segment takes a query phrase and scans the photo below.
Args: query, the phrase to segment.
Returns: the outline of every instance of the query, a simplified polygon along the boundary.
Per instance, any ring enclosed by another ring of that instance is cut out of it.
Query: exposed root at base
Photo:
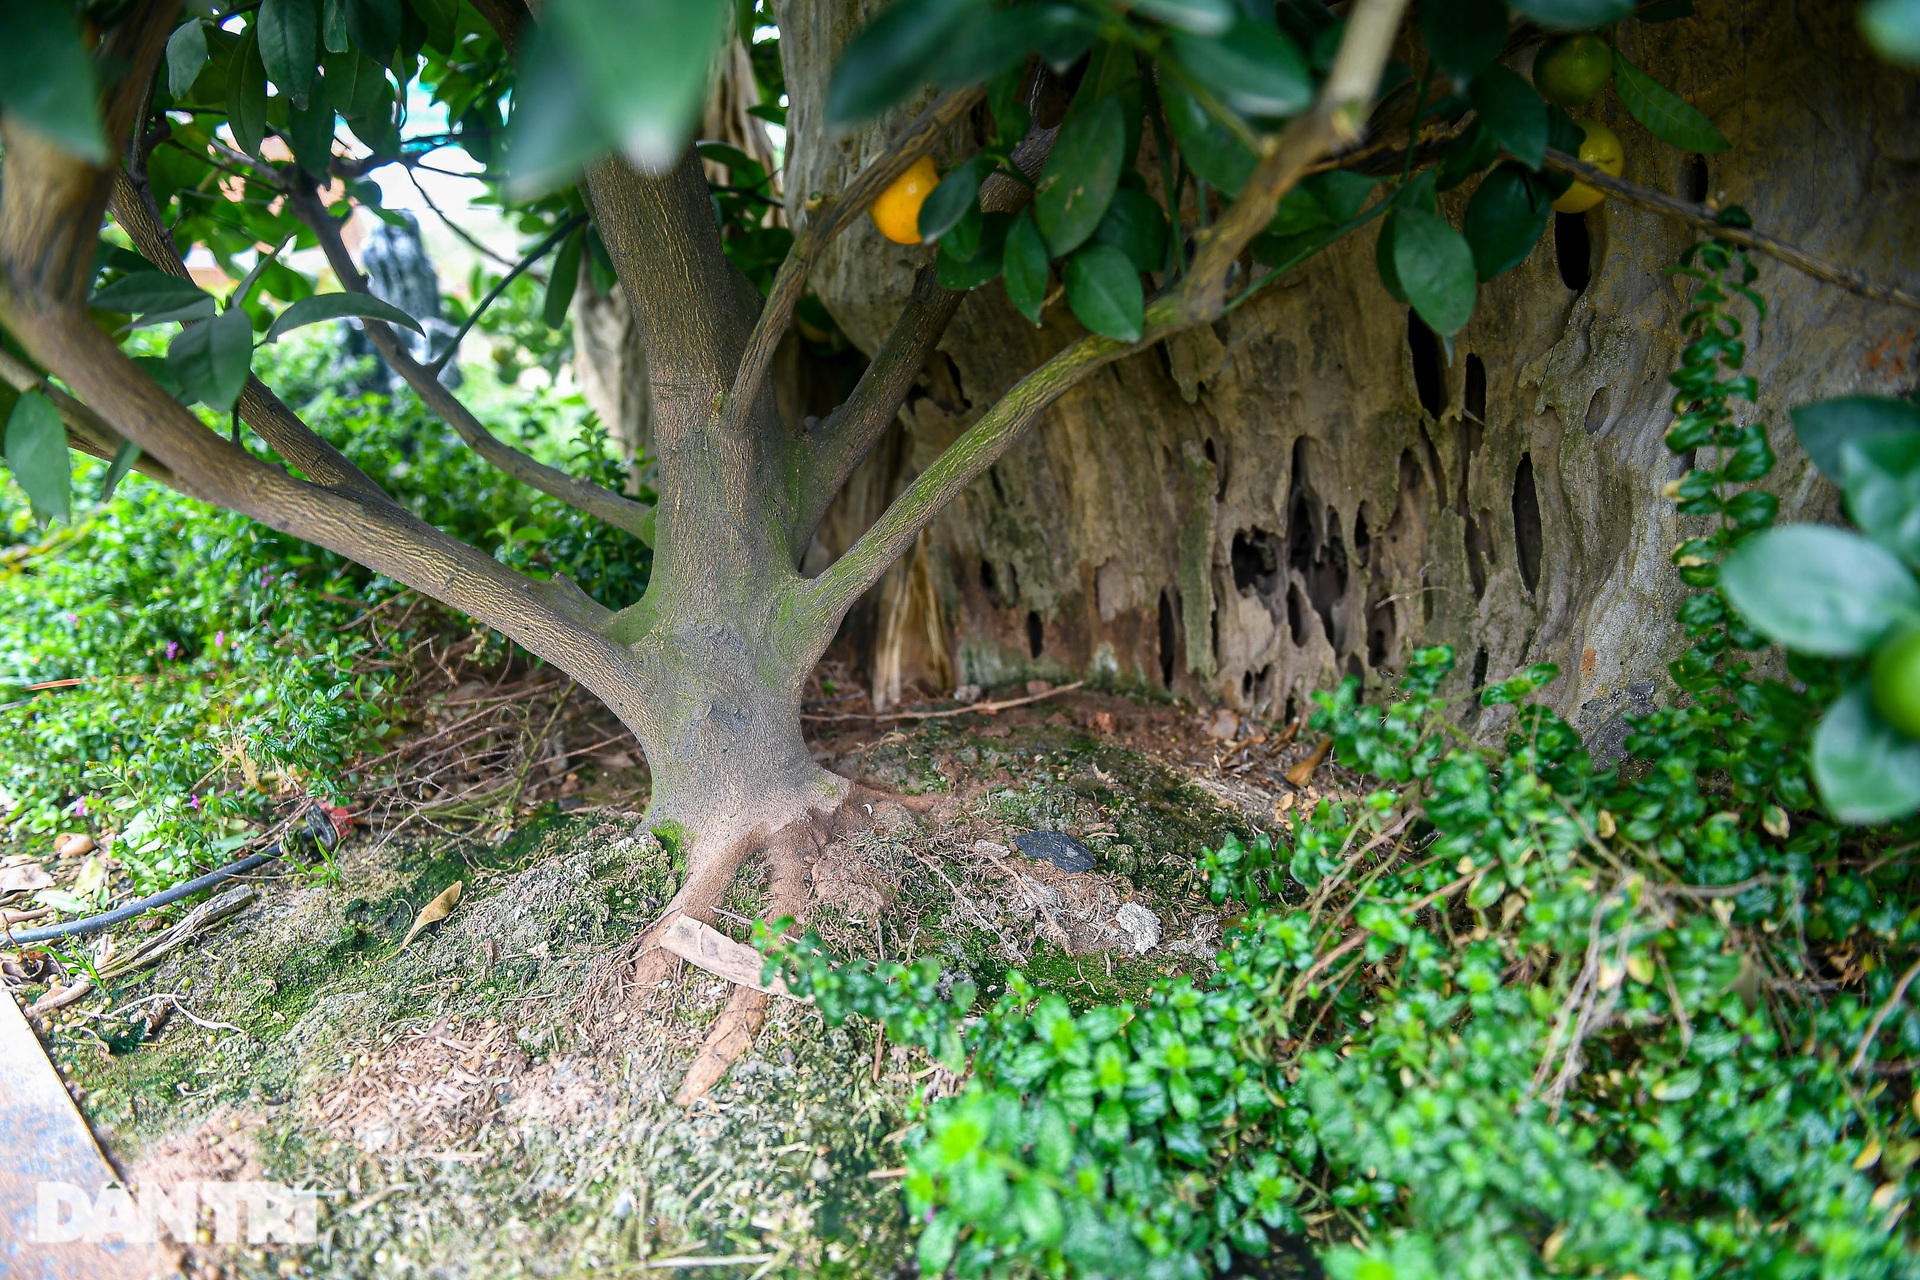
[[[718,905],[742,863],[756,854],[766,860],[771,875],[762,918],[802,920],[811,895],[811,867],[829,841],[865,827],[873,804],[881,800],[900,802],[901,798],[855,784],[838,807],[808,815],[768,835],[758,833],[723,846],[691,849],[685,882],[658,917],[624,953],[633,956],[632,991],[648,993],[677,976],[683,961],[660,944],[675,921],[685,916],[711,925]],[[676,1103],[687,1106],[705,1095],[750,1046],[765,1022],[770,996],[749,987],[734,987],[676,1093]]]

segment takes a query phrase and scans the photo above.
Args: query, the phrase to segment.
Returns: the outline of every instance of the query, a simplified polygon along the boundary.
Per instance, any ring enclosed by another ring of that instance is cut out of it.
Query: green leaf
[[[1177,83],[1168,79],[1161,82],[1161,96],[1167,122],[1191,171],[1201,180],[1229,196],[1237,195],[1252,172],[1257,159],[1225,125],[1215,119]]]
[[[664,171],[676,163],[698,119],[706,94],[709,70],[728,30],[728,9],[724,0],[552,0],[542,15],[542,23],[552,26],[560,48],[583,80],[580,88],[589,109],[631,162],[646,171]]]
[[[1863,36],[1878,55],[1889,61],[1906,66],[1920,66],[1920,0],[1869,0],[1859,10],[1859,23]]]
[[[285,133],[297,161],[309,174],[322,178],[328,173],[333,156],[333,143],[335,135],[335,111],[329,97],[329,84],[323,79],[315,81],[310,90],[306,107],[290,107]]]
[[[345,53],[351,48],[346,25],[346,11],[349,0],[323,0],[322,25],[322,43],[327,51],[338,54]]]
[[[827,96],[826,122],[831,126],[857,123],[879,114],[899,102],[923,84],[964,22],[978,15],[978,0],[902,0],[882,10],[850,41],[839,59]]]
[[[1920,741],[1903,736],[1876,712],[1869,683],[1863,680],[1850,687],[1828,710],[1815,733],[1812,754],[1813,776],[1823,801],[1838,820],[1862,825],[1893,821],[1920,809]]]
[[[1398,274],[1394,246],[1399,226],[1399,206],[1395,205],[1384,217],[1376,241],[1375,259],[1377,272],[1384,288],[1395,301],[1402,304],[1407,303],[1408,299]]]
[[[420,324],[411,316],[395,305],[370,294],[353,292],[316,295],[299,300],[282,311],[265,333],[264,341],[273,342],[291,330],[311,324],[351,316],[380,320],[410,329],[417,333],[425,333]]]
[[[1126,7],[1136,13],[1181,30],[1204,36],[1221,35],[1232,26],[1237,16],[1233,0],[1130,0]]]
[[[1703,1082],[1702,1072],[1697,1069],[1688,1069],[1677,1072],[1656,1084],[1650,1089],[1650,1095],[1658,1101],[1669,1102],[1683,1101],[1694,1096],[1699,1090]]]
[[[1721,569],[1720,587],[1730,603],[1756,630],[1789,649],[1826,656],[1846,657],[1864,654],[1895,626],[1920,617],[1920,584],[1892,553],[1854,532],[1820,525],[1799,524],[1766,530],[1742,542],[1728,556]]]
[[[978,156],[952,169],[922,203],[918,216],[919,231],[923,242],[931,243],[939,239],[976,208],[982,170],[990,163]]]
[[[578,282],[581,261],[585,243],[584,228],[567,237],[556,254],[549,276],[549,281],[543,307],[543,319],[549,329],[560,329],[566,322],[569,307]]]
[[[1220,37],[1208,38],[1176,30],[1171,41],[1174,54],[1195,79],[1244,114],[1262,117],[1289,117],[1306,109],[1312,102],[1315,88],[1312,74],[1299,48],[1269,23],[1244,18]]]
[[[175,30],[169,38],[166,48],[169,93],[177,100],[186,98],[209,57],[205,25],[196,17]]]
[[[166,323],[209,320],[217,314],[215,300],[210,296],[203,296],[175,308],[149,311],[141,315],[130,327],[136,329],[151,327]]]
[[[44,525],[55,519],[71,520],[71,468],[65,429],[55,405],[39,391],[22,392],[10,413],[4,437],[4,455],[17,483],[26,494],[36,518]]]
[[[930,77],[939,87],[950,88],[985,82],[1008,68],[1020,68],[1031,51],[1077,44],[1082,51],[1098,29],[1097,21],[1077,8],[1064,4],[1039,4],[1010,9],[987,9],[960,27],[953,40],[940,51]]]
[[[394,90],[384,70],[374,61],[357,50],[343,53],[330,53],[323,59],[326,98],[340,114],[351,120],[390,115]]]
[[[916,1254],[922,1276],[940,1276],[945,1272],[956,1250],[962,1221],[958,1213],[950,1209],[946,1212],[936,1214],[924,1227],[918,1239]]]
[[[546,23],[537,24],[521,61],[508,132],[508,194],[517,199],[529,198],[575,178],[584,164],[606,153],[614,144],[614,135],[594,112],[585,84]]]
[[[318,57],[318,19],[313,0],[263,0],[257,15],[259,48],[266,75],[287,97],[295,108],[304,108],[307,104]]]
[[[107,160],[106,144],[99,119],[93,68],[70,4],[54,0],[8,0],[0,5],[0,112],[81,158],[97,164]]]
[[[1840,461],[1841,447],[1849,440],[1866,440],[1883,434],[1897,434],[1920,430],[1920,407],[1908,401],[1884,397],[1857,395],[1817,401],[1792,408],[1791,415],[1799,444],[1823,475],[1838,484],[1841,477]]]
[[[97,308],[134,315],[175,310],[202,302],[212,302],[212,296],[191,281],[155,270],[145,270],[129,274],[94,292],[89,304]]]
[[[1459,330],[1471,316],[1477,291],[1474,256],[1468,242],[1442,218],[1419,209],[1404,206],[1395,211],[1397,224],[1392,247],[1394,272],[1409,304],[1435,332],[1446,338]]]
[[[1011,214],[994,213],[981,216],[979,243],[969,258],[961,259],[949,250],[954,238],[950,235],[943,243],[935,261],[937,278],[943,286],[951,289],[968,290],[982,286],[1000,275],[1003,249],[1013,219]]]
[[[1494,66],[1487,69],[1472,85],[1471,99],[1479,119],[1490,134],[1507,152],[1531,169],[1538,169],[1543,161],[1548,141],[1549,125],[1545,102],[1531,84],[1518,74],[1503,66]]]
[[[1045,243],[1028,210],[1024,210],[1015,218],[1007,236],[1003,257],[1004,286],[1011,305],[1035,325],[1039,325],[1049,282],[1049,257]]]
[[[1144,272],[1159,271],[1167,266],[1167,225],[1159,204],[1144,192],[1133,188],[1123,187],[1116,191],[1107,211],[1091,237],[1094,243],[1110,244],[1122,250],[1137,269]]]
[[[1701,153],[1713,153],[1727,150],[1731,144],[1710,120],[1690,104],[1652,79],[1616,50],[1614,58],[1614,84],[1621,101],[1639,122],[1658,138],[1684,150]]]
[[[1472,80],[1493,63],[1505,45],[1510,27],[1504,0],[1425,0],[1421,7],[1422,29],[1428,49],[1437,63],[1454,79],[1461,82]]]
[[[130,471],[140,455],[142,449],[136,444],[129,440],[122,442],[116,451],[102,484],[100,499],[103,503],[110,500],[118,485]]]
[[[1076,317],[1093,333],[1126,341],[1138,341],[1144,324],[1144,295],[1137,270],[1124,253],[1110,244],[1088,245],[1064,261],[1063,272],[1067,298]]]
[[[226,88],[228,115],[236,146],[248,154],[258,154],[265,134],[267,103],[267,80],[258,45],[258,27],[249,27],[229,64]]]
[[[1920,568],[1920,430],[1906,433],[1881,435],[1843,443],[1841,455],[1842,486],[1849,515],[1862,532],[1912,565]]]
[[[391,67],[402,36],[403,18],[400,0],[345,0],[345,26],[352,45],[384,67]]]
[[[1543,27],[1555,30],[1574,30],[1605,26],[1631,16],[1635,0],[1512,0],[1512,8]]]
[[[451,51],[457,34],[460,9],[459,0],[410,0],[410,7],[419,18],[429,34],[429,42],[436,48]],[[752,32],[751,13],[748,21],[739,28],[750,41]]]
[[[1063,124],[1037,186],[1033,205],[1036,223],[1054,256],[1063,256],[1083,244],[1098,225],[1116,189],[1123,161],[1125,128],[1119,101],[1109,96],[1083,114]]]
[[[213,320],[188,326],[173,338],[167,353],[168,366],[185,395],[223,413],[231,411],[248,379],[252,352],[252,328],[244,309],[235,305]],[[289,313],[319,299],[308,299],[289,308]]]
[[[1551,197],[1546,188],[1518,165],[1508,164],[1495,169],[1484,178],[1468,204],[1462,230],[1472,250],[1476,277],[1484,283],[1522,263],[1542,236],[1551,216]]]

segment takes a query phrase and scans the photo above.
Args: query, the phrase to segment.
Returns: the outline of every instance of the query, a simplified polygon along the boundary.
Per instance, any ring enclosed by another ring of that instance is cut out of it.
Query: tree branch
[[[363,328],[379,355],[402,377],[428,407],[447,422],[486,461],[514,479],[646,541],[651,542],[651,508],[537,460],[495,437],[440,381],[436,372],[415,360],[385,322],[365,318]],[[314,230],[332,269],[349,292],[369,293],[368,287],[347,251],[337,223],[310,189],[291,195],[297,216]]]
[[[1827,261],[1784,239],[1752,228],[1733,226],[1720,222],[1714,208],[1689,202],[1611,175],[1564,152],[1549,148],[1546,153],[1547,166],[1573,177],[1622,202],[1670,217],[1695,227],[1717,238],[1767,255],[1803,273],[1879,303],[1920,310],[1920,296],[1895,286],[1870,281],[1862,273]]]
[[[802,612],[829,638],[846,611],[912,543],[932,519],[1019,439],[1045,409],[1094,371],[1181,330],[1214,318],[1224,309],[1226,273],[1250,241],[1270,222],[1277,203],[1315,161],[1337,144],[1353,140],[1389,54],[1407,0],[1356,0],[1333,68],[1312,110],[1289,124],[1267,147],[1241,194],[1200,241],[1191,270],[1176,287],[1148,306],[1142,339],[1134,343],[1087,334],[1033,371],[991,408],[906,489],[840,560],[814,580],[803,598]]]
[[[374,500],[392,501],[380,486],[309,426],[256,377],[250,376],[237,405],[242,420],[287,461],[315,482]],[[144,257],[165,272],[183,280],[192,279],[152,199],[150,189],[135,183],[127,173],[118,169],[112,174],[108,209]]]
[[[814,266],[833,239],[936,142],[944,131],[967,114],[985,93],[977,87],[946,93],[925,109],[881,154],[867,164],[836,198],[817,204],[807,201],[808,219],[779,270],[745,347],[728,399],[729,420],[740,421],[758,397],[770,365]]]
[[[919,271],[906,307],[846,401],[807,435],[807,474],[799,521],[800,545],[804,547],[835,497],[891,426],[929,356],[937,346],[965,293],[939,286],[934,266],[930,263]],[[1033,188],[997,172],[982,185],[980,200],[984,212],[1016,212],[1032,200]],[[1015,147],[1011,161],[1030,179],[1036,179],[1044,167],[1058,132],[1057,128],[1035,128]]]
[[[485,312],[504,292],[514,280],[589,219],[583,214],[576,214],[567,218],[508,271],[502,278],[471,310],[465,322],[461,325],[440,355],[424,367],[437,378],[444,367],[456,356],[459,345]]]

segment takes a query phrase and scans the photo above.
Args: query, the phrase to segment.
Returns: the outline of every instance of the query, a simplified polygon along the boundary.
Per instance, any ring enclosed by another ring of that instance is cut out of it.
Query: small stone
[[[96,848],[94,840],[86,833],[69,833],[58,836],[55,843],[56,855],[62,857],[81,856],[91,852]]]
[[[1025,688],[1028,696],[1037,697],[1051,692],[1054,686],[1049,680],[1035,678],[1026,682]]]
[[[1003,858],[1010,855],[1012,851],[1004,845],[984,839],[975,842],[971,847],[973,852],[986,856],[996,858]]]
[[[1155,913],[1135,902],[1122,903],[1116,912],[1115,923],[1129,936],[1135,954],[1144,954],[1158,944],[1162,935],[1161,922]]]
[[[1110,735],[1115,733],[1118,727],[1116,718],[1112,712],[1106,711],[1099,711],[1094,714],[1091,721],[1093,729],[1104,735]]]
[[[1239,715],[1228,709],[1221,709],[1212,718],[1207,729],[1208,736],[1219,741],[1231,741],[1236,735],[1240,726]]]
[[[971,705],[979,701],[984,693],[980,684],[969,683],[958,686],[952,693],[953,700],[963,705]]]
[[[1084,845],[1063,833],[1050,831],[1035,831],[1015,836],[1015,844],[1023,854],[1034,860],[1045,861],[1070,872],[1092,871],[1096,864],[1093,854]]]

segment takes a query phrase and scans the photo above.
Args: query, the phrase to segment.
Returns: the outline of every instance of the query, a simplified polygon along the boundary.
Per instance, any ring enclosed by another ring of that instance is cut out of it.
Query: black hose
[[[104,913],[68,922],[4,935],[14,944],[25,944],[96,933],[144,913],[167,905],[282,857],[285,852],[277,842],[265,851],[243,858],[202,876]]]

